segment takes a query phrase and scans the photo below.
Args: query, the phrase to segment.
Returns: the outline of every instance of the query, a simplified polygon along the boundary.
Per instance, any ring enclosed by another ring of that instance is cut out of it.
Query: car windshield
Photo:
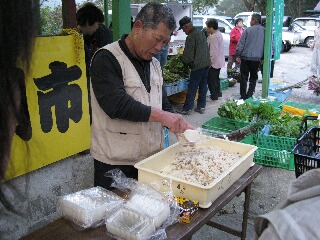
[[[306,29],[299,25],[300,24],[294,23],[291,25],[293,30],[298,31],[305,31]]]

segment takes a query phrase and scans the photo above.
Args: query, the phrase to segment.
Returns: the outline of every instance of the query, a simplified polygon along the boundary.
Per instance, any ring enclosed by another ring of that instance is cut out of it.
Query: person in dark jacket
[[[263,60],[264,44],[264,40],[265,30],[263,26],[261,26],[261,15],[257,14],[253,14],[250,22],[251,26],[245,30],[240,39],[237,46],[236,51],[236,60],[240,63],[240,91],[241,99],[245,99],[250,98],[254,94],[255,90],[256,83],[258,79],[258,74],[260,66]],[[249,78],[249,87],[247,91],[247,84]]]
[[[191,18],[184,16],[179,22],[180,27],[178,30],[183,30],[187,36],[184,51],[182,56],[182,60],[185,65],[191,68],[190,78],[186,100],[182,109],[178,112],[182,114],[187,115],[191,114],[194,106],[195,97],[198,90],[197,107],[193,110],[202,114],[205,112],[206,102],[206,96],[208,88],[207,85],[207,80],[209,68],[211,64],[206,36],[203,32],[195,28],[192,23]]]
[[[103,24],[104,20],[104,16],[102,10],[100,9],[92,3],[86,3],[77,11],[76,15],[76,19],[79,31],[83,34],[84,40],[85,55],[86,69],[87,82],[88,90],[90,87],[90,66],[91,60],[95,52],[100,48],[112,42],[112,31]],[[90,92],[88,91],[89,108],[90,118],[91,123],[91,101]]]

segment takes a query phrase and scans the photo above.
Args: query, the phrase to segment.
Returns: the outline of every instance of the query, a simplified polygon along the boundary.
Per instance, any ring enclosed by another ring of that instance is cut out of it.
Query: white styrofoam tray
[[[201,136],[201,143],[198,143],[199,146],[217,146],[224,150],[231,150],[239,153],[241,157],[239,161],[232,165],[229,170],[224,172],[210,184],[206,186],[184,180],[176,177],[163,174],[162,171],[176,158],[176,154],[184,149],[181,144],[177,143],[135,164],[135,166],[138,170],[138,181],[149,183],[155,182],[160,185],[162,191],[166,191],[168,186],[167,185],[168,179],[172,179],[172,189],[175,196],[181,196],[193,200],[198,200],[200,208],[207,208],[211,206],[212,202],[218,198],[222,194],[236,181],[254,164],[253,161],[254,153],[258,147],[242,143],[229,141],[207,136]]]

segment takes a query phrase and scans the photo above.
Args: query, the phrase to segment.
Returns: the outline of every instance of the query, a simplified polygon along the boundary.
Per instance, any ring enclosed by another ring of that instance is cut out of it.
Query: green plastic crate
[[[272,106],[274,108],[278,110],[281,110],[283,102],[281,101],[268,99],[266,98],[257,99],[249,98],[245,100],[245,102],[249,103],[254,106],[258,106],[262,103],[265,103]]]
[[[220,89],[221,91],[226,89],[229,88],[229,80],[226,78],[220,78]]]
[[[294,170],[294,156],[291,152],[296,143],[296,138],[281,137],[273,135],[265,135],[260,133],[258,134],[251,134],[245,137],[241,142],[257,146],[258,148],[254,155],[254,162],[261,165],[273,167],[282,168],[290,170]]]
[[[206,135],[212,136],[216,136],[223,135],[247,126],[251,123],[247,122],[234,120],[232,119],[217,117],[213,117],[213,118],[209,120],[202,124],[202,128],[204,129],[203,133]],[[210,131],[205,131],[205,129],[209,130]]]

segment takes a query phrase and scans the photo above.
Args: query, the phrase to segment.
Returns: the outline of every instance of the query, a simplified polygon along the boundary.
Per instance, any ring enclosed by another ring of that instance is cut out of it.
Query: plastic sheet
[[[126,202],[121,198],[112,192],[100,187],[94,187],[92,188],[83,190],[64,196],[60,197],[58,201],[58,210],[63,217],[71,221],[77,230],[82,230],[88,228],[100,226],[104,223],[104,219],[109,216],[118,208]]]

